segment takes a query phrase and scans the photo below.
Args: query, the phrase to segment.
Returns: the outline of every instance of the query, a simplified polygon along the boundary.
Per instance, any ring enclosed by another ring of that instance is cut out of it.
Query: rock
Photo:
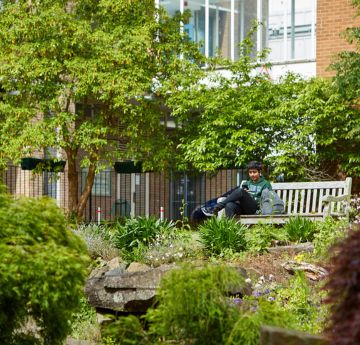
[[[261,326],[260,345],[329,345],[325,338],[317,335],[310,335],[306,333],[298,331],[290,330],[277,327],[269,326]]]
[[[126,270],[121,266],[105,272],[99,271],[95,274],[91,274],[85,286],[85,292],[88,298],[90,305],[96,308],[100,313],[110,311],[128,313],[145,313],[149,307],[153,304],[157,289],[163,276],[170,270],[179,268],[174,264],[165,264],[155,268],[137,263],[133,263]],[[251,284],[245,283],[242,285],[226,292],[240,297],[252,294]],[[242,268],[238,266],[232,266],[245,278],[247,278],[246,271]]]
[[[108,262],[106,266],[108,266],[110,270],[117,268],[121,265],[120,260],[120,258],[118,257],[116,257],[114,258]]]
[[[288,261],[281,265],[288,271],[288,272],[293,273],[296,271],[304,271],[305,275],[310,279],[314,281],[315,281],[319,280],[328,275],[328,271],[325,269],[319,266],[315,266],[315,265],[304,262]]]
[[[294,253],[305,252],[313,252],[314,248],[313,244],[310,242],[305,242],[307,243],[302,243],[294,245],[280,246],[271,247],[267,248],[268,252],[275,253],[290,252]]]
[[[132,262],[128,267],[126,270],[128,272],[145,272],[151,270],[151,267],[145,264],[138,263],[136,262]]]
[[[117,269],[110,271],[108,275],[94,276],[88,279],[85,288],[85,292],[91,305],[96,308],[124,312],[144,313],[152,304],[156,290],[159,285],[161,279],[168,270],[174,269],[175,265],[163,265],[156,268],[144,267],[146,265],[134,265],[131,270],[141,269],[133,272],[125,271],[120,271],[116,272]]]
[[[104,266],[96,268],[91,272],[89,278],[97,278],[101,277],[105,275],[111,275],[118,274],[126,271],[126,264],[124,263],[117,262],[117,267],[112,260]]]

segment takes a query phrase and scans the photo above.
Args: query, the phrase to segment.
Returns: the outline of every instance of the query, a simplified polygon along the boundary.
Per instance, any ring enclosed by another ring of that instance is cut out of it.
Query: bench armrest
[[[345,195],[338,196],[334,196],[328,195],[322,198],[321,202],[326,204],[323,211],[324,217],[329,216],[331,212],[330,204],[333,202],[345,202],[344,205],[344,213],[348,219],[349,217],[350,203],[351,195],[349,194],[343,194]]]

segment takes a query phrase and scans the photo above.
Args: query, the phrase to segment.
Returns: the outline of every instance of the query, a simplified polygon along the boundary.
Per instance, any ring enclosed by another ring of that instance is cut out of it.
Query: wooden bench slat
[[[306,204],[305,213],[309,213],[310,212],[311,200],[311,191],[307,191],[306,200]]]
[[[316,212],[316,208],[318,195],[318,190],[316,189],[312,191],[313,196],[312,201],[312,205],[311,210],[312,212]]]
[[[305,190],[301,190],[300,195],[300,208],[299,213],[302,214],[304,213],[304,208],[306,208],[305,201],[306,201],[305,198]]]
[[[288,204],[288,208],[287,212],[288,214],[292,213],[292,199],[293,191],[292,189],[290,190],[289,191]]]

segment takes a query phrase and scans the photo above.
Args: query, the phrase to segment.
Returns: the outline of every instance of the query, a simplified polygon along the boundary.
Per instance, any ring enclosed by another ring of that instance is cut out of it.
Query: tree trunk
[[[79,204],[78,202],[77,209],[77,215],[78,217],[82,217],[88,200],[91,192],[94,181],[96,168],[94,164],[93,164],[89,166],[88,172],[85,184],[84,189],[80,197]]]
[[[77,150],[75,150],[67,149],[66,152],[68,164],[68,183],[69,205],[68,207],[70,214],[74,214],[77,215],[78,199],[79,176],[78,173],[76,164]]]

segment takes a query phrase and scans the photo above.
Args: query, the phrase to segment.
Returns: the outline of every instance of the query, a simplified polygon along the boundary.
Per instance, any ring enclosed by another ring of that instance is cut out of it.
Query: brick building
[[[338,52],[352,49],[348,42],[341,36],[344,30],[349,27],[360,26],[360,17],[355,17],[356,13],[355,9],[351,4],[351,0],[334,0],[330,1],[324,0],[317,0],[317,30],[316,39],[317,43],[316,66],[316,74],[323,77],[333,76],[334,72],[328,69],[328,67],[334,57]]]

